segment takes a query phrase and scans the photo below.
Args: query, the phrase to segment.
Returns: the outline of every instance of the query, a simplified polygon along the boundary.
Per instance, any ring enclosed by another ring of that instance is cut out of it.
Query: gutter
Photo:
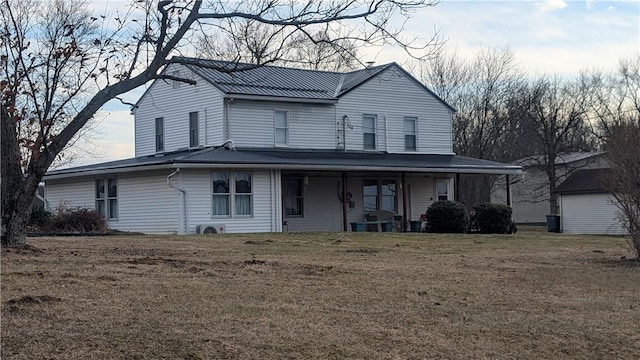
[[[224,98],[229,99],[244,100],[267,101],[283,102],[302,103],[329,104],[334,104],[338,103],[338,99],[304,98],[300,98],[280,96],[274,96],[248,95],[240,94],[226,93]]]
[[[183,224],[182,235],[186,235],[188,233],[187,228],[188,230],[187,219],[186,195],[186,190],[176,187],[171,184],[171,178],[179,173],[180,173],[181,169],[177,167],[177,169],[167,176],[167,184],[169,187],[174,189],[182,193],[182,215]],[[179,231],[179,235],[180,233],[182,231]]]

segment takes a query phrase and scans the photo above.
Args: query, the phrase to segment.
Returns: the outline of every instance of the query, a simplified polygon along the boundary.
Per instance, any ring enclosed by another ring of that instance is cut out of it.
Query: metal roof
[[[574,152],[562,154],[556,156],[555,163],[559,165],[569,164],[578,161],[595,157],[606,153],[602,151],[593,151],[591,152]],[[544,159],[544,155],[533,155],[514,161],[513,163],[524,167],[535,166],[543,163]]]
[[[286,100],[304,100],[337,101],[339,97],[358,87],[379,74],[392,67],[400,71],[404,75],[442,103],[453,112],[457,111],[450,105],[396,63],[391,63],[348,72],[337,72],[302,69],[278,66],[249,64],[243,63],[176,56],[171,59],[172,63],[182,64],[229,96],[238,95],[256,97],[265,97]]]
[[[603,193],[607,192],[603,180],[604,176],[609,169],[605,168],[599,169],[582,169],[574,172],[562,183],[555,189],[556,193],[567,195],[576,194],[590,194]]]
[[[219,147],[210,147],[205,149],[178,152],[161,156],[152,156],[122,160],[53,171],[46,173],[45,180],[102,173],[111,173],[136,171],[161,168],[236,168],[331,171],[378,171],[430,173],[502,174],[518,174],[522,172],[521,167],[484,160],[452,155],[422,154],[392,154],[379,152],[314,150],[243,148],[234,151]]]

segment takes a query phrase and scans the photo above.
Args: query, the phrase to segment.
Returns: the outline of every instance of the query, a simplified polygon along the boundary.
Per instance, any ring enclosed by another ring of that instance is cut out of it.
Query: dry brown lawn
[[[640,266],[621,258],[630,255],[622,238],[574,236],[521,231],[516,236],[344,233],[231,235],[182,237],[134,236],[33,238],[28,241],[34,248],[2,250],[1,359],[464,359],[541,359],[545,358],[638,359],[640,355]]]

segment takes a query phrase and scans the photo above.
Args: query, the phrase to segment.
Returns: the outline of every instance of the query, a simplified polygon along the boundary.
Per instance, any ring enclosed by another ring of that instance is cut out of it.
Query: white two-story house
[[[104,215],[112,229],[150,233],[194,234],[210,226],[220,232],[350,231],[349,223],[361,221],[370,213],[385,209],[404,221],[418,220],[434,200],[455,198],[455,183],[459,174],[520,174],[521,167],[457,156],[452,151],[452,108],[395,63],[345,73],[316,71],[270,66],[244,68],[239,64],[180,57],[181,62],[167,66],[166,73],[195,83],[160,80],[154,82],[132,110],[135,116],[135,158],[53,171],[46,174],[46,199],[53,211],[58,206],[94,208]]]

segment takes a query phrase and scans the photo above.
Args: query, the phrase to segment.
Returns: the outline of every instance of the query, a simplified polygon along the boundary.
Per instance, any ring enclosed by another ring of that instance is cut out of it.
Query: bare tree
[[[314,70],[339,71],[352,70],[358,67],[361,63],[358,58],[358,47],[355,41],[344,34],[339,34],[326,23],[322,29],[315,31],[312,38],[302,33],[295,33],[294,29],[285,32],[283,28],[276,28],[251,20],[239,19],[229,19],[224,26],[217,29],[214,37],[209,34],[200,36],[197,42],[199,57],[252,64],[263,64],[267,62],[277,65],[289,66]]]
[[[559,171],[557,162],[560,156],[572,152],[593,150],[596,145],[595,140],[591,135],[590,127],[588,123],[589,107],[589,102],[591,90],[590,86],[583,77],[573,81],[564,80],[557,77],[542,76],[522,86],[513,96],[509,104],[511,116],[519,119],[523,128],[523,142],[531,144],[533,166],[541,170],[546,174],[548,182],[541,183],[541,189],[531,190],[544,190],[544,198],[550,200],[550,214],[556,214],[558,210],[556,188],[574,169],[567,171]]]
[[[511,94],[520,86],[523,77],[522,72],[518,67],[513,52],[508,48],[485,48],[480,50],[472,61],[461,60],[456,53],[441,52],[429,60],[424,62],[421,68],[421,79],[442,98],[458,110],[453,116],[453,130],[454,150],[456,154],[497,161],[512,161],[518,153],[512,145],[516,142],[514,132],[519,128],[513,117],[508,116],[507,105],[511,98]],[[474,176],[472,177],[462,177],[460,185],[460,200],[469,206],[482,202],[489,201],[491,189],[495,176]]]
[[[616,201],[615,202],[621,213],[621,219],[628,234],[631,246],[635,253],[637,259],[640,260],[640,155],[640,112],[636,112],[634,119],[629,120],[620,123],[614,127],[609,127],[610,131],[607,140],[605,148],[607,152],[610,169],[603,180],[608,190]]]
[[[188,62],[188,58],[177,59],[173,54],[192,51],[194,38],[198,32],[204,33],[230,19],[251,20],[291,36],[302,34],[315,43],[339,40],[335,38],[316,37],[317,32],[328,24],[338,24],[346,29],[354,28],[349,38],[357,45],[394,43],[415,57],[424,56],[430,50],[430,39],[407,39],[400,36],[402,28],[392,28],[393,16],[406,16],[416,9],[437,4],[431,0],[370,1],[346,2],[334,0],[306,1],[287,0],[275,2],[270,0],[237,1],[225,0],[211,1],[205,7],[201,0],[132,1],[128,8],[113,16],[92,14],[84,0],[0,0],[0,43],[2,47],[1,111],[2,121],[2,245],[23,244],[32,201],[39,183],[53,162],[106,102],[155,79],[167,79],[193,83],[193,80],[176,78],[162,70],[175,61]],[[263,64],[279,60],[280,52],[275,52]],[[235,69],[224,68],[218,70],[231,71]]]

